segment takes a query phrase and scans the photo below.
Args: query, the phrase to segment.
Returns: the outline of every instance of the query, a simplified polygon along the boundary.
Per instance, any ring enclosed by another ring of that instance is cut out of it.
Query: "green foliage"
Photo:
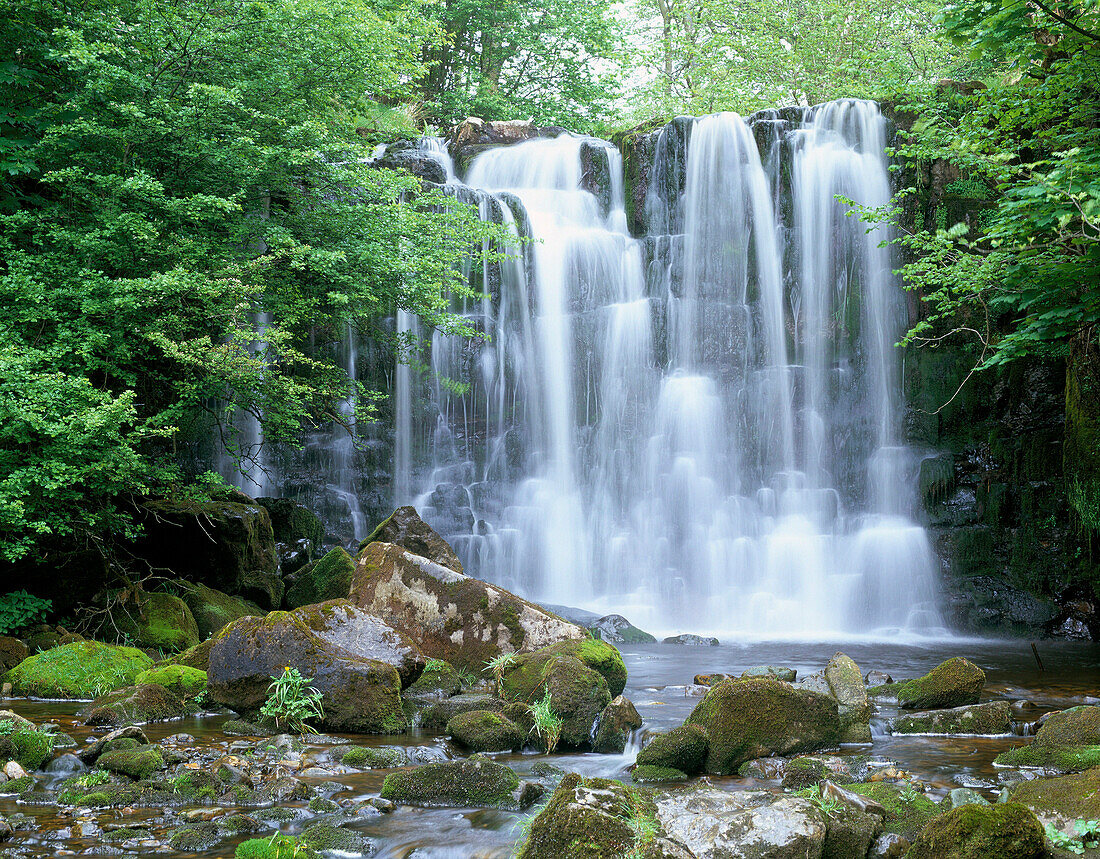
[[[1050,823],[1045,824],[1045,833],[1047,838],[1054,846],[1079,855],[1083,854],[1086,848],[1095,848],[1100,846],[1100,820],[1075,820],[1074,827],[1077,837],[1065,833]]]
[[[133,684],[137,674],[153,666],[152,660],[145,654],[134,648],[113,646],[93,641],[80,641],[52,648],[27,658],[5,675],[5,680],[12,683],[16,694],[47,698],[93,698],[116,689]]]
[[[276,833],[269,838],[259,838],[246,840],[238,845],[235,852],[236,859],[309,859],[317,856],[317,853],[294,837]]]
[[[809,788],[798,792],[798,795],[808,798],[813,805],[827,817],[831,817],[839,811],[843,809],[844,803],[835,797],[827,796],[823,793],[820,785],[814,785]]]
[[[243,467],[257,456],[239,432],[246,416],[261,416],[265,441],[298,444],[304,432],[339,415],[350,382],[330,346],[349,329],[374,332],[381,317],[400,306],[445,333],[471,334],[470,325],[448,311],[453,294],[470,294],[460,264],[500,230],[480,222],[473,208],[423,188],[415,176],[368,166],[371,140],[355,132],[358,120],[380,105],[410,100],[424,50],[438,43],[440,31],[416,0],[270,0],[159,4],[128,0],[0,0],[0,42],[20,49],[0,75],[0,404],[0,559],[15,561],[54,547],[107,555],[106,542],[133,529],[125,498],[187,480],[175,464],[177,448],[217,432]],[[363,390],[359,402],[366,418],[377,398]],[[261,312],[273,315],[259,340],[255,323]]]
[[[534,722],[530,732],[537,736],[541,745],[548,754],[553,752],[558,744],[564,723],[563,719],[554,712],[551,701],[551,693],[547,690],[543,698],[534,702],[529,707]]]
[[[633,834],[633,840],[629,850],[623,855],[628,859],[643,859],[651,843],[660,835],[661,825],[656,816],[654,806],[636,789],[628,788],[619,804],[619,814]]]
[[[322,720],[324,716],[321,691],[308,685],[313,678],[304,678],[296,668],[286,667],[282,675],[277,677],[273,676],[269,689],[268,698],[260,710],[260,715],[274,721],[277,726],[286,727],[298,733],[315,732],[314,728],[306,724],[307,720]]]
[[[518,661],[515,653],[510,652],[508,653],[502,653],[495,657],[485,662],[486,668],[490,670],[495,679],[498,697],[503,695],[503,678],[508,669],[516,665]]]
[[[7,635],[44,620],[52,607],[52,601],[35,596],[23,590],[19,590],[0,596],[0,634]]]

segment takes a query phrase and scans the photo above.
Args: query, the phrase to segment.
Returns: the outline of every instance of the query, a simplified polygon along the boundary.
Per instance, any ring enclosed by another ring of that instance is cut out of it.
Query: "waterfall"
[[[447,186],[516,237],[509,260],[469,273],[487,297],[455,308],[487,336],[479,342],[432,336],[433,377],[463,380],[467,386],[422,385],[427,408],[418,409],[410,369],[397,368],[396,488],[454,544],[469,572],[536,599],[625,614],[642,628],[760,637],[814,637],[943,632],[936,604],[935,559],[923,529],[913,520],[915,460],[901,441],[898,350],[904,314],[883,227],[863,224],[837,196],[878,207],[890,199],[885,122],[873,102],[845,100],[798,111],[678,119],[659,132],[652,147],[644,237],[628,234],[621,155],[607,142],[566,134],[480,152],[461,183],[446,162]],[[398,330],[412,330],[416,320],[398,318]]]

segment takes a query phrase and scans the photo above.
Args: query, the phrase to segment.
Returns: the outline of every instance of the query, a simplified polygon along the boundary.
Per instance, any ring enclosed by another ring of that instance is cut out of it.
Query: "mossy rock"
[[[47,698],[74,699],[89,698],[133,684],[137,674],[153,666],[153,660],[136,648],[115,646],[93,641],[81,641],[60,646],[30,657],[3,676],[3,680],[12,683],[14,695]]]
[[[461,562],[449,544],[436,532],[420,518],[414,507],[404,506],[398,508],[377,526],[359,545],[360,552],[370,544],[377,542],[396,545],[415,555],[425,558],[435,563],[459,573],[463,572]]]
[[[209,654],[217,639],[211,638],[196,646],[171,656],[157,665],[181,665],[197,669],[206,673],[209,665]]]
[[[963,805],[928,823],[924,828],[906,855],[907,859],[1038,859],[1046,856],[1044,829],[1032,811],[1023,805],[1014,803],[984,806],[972,804]]]
[[[137,723],[165,721],[183,717],[197,712],[198,708],[193,701],[183,699],[177,694],[157,684],[144,684],[120,689],[97,698],[78,714],[87,724],[95,726],[118,726]]]
[[[905,709],[926,710],[957,707],[978,703],[985,680],[985,673],[976,665],[963,657],[954,657],[942,663],[920,678],[897,684],[893,691],[901,708]]]
[[[98,758],[97,765],[101,769],[137,780],[147,779],[155,772],[165,769],[166,765],[164,758],[159,749],[150,745],[131,750],[118,750],[105,753]]]
[[[1100,706],[1088,706],[1076,707],[1053,713],[1047,718],[1030,744],[1003,753],[995,759],[995,763],[1007,766],[1034,767],[1045,767],[1066,772],[1076,772],[1100,765]]]
[[[456,695],[428,706],[419,714],[419,726],[421,730],[429,732],[444,732],[449,721],[459,713],[477,710],[488,710],[492,712],[502,712],[508,704],[505,700],[489,694],[479,693],[465,693]]]
[[[841,741],[848,743],[870,743],[872,739],[869,724],[869,720],[875,709],[868,698],[860,667],[843,652],[836,652],[824,669],[824,678],[829,688],[829,692],[837,701],[842,730]]]
[[[171,583],[180,592],[180,597],[190,610],[196,622],[200,640],[204,640],[219,631],[232,621],[244,616],[263,614],[263,610],[256,604],[242,598],[229,595],[200,583],[176,580]]]
[[[456,669],[449,663],[444,660],[436,659],[429,659],[419,679],[403,691],[403,698],[407,700],[413,698],[422,700],[437,697],[450,697],[458,694],[462,688],[462,682]]]
[[[622,754],[625,749],[626,741],[631,732],[640,729],[643,724],[643,720],[630,700],[621,695],[614,698],[601,714],[598,721],[596,735],[593,742],[593,751],[603,754]]]
[[[915,713],[899,717],[891,723],[891,732],[895,734],[924,734],[937,735],[958,734],[981,735],[998,735],[1011,733],[1011,706],[1008,701],[1000,700],[986,703],[941,710]]]
[[[476,710],[457,715],[447,723],[446,732],[451,738],[471,752],[496,752],[522,749],[526,734],[509,719],[492,711]]]
[[[1100,765],[1084,772],[1056,778],[1035,779],[1018,783],[1010,789],[1010,801],[1025,805],[1038,814],[1046,816],[1054,815],[1069,821],[1080,819],[1089,820],[1100,819]]]
[[[798,756],[787,762],[781,784],[784,789],[799,791],[813,786],[830,777],[831,773],[820,759],[807,756]]]
[[[234,855],[236,859],[318,859],[318,853],[294,837],[283,835],[277,835],[272,838],[258,838],[246,840],[238,845]]]
[[[186,603],[178,597],[165,593],[145,593],[135,602],[122,605],[112,613],[112,631],[116,631],[140,647],[156,648],[166,651],[181,651],[197,645],[201,639],[196,621]]]
[[[519,809],[519,778],[513,770],[478,753],[463,761],[429,764],[407,771],[389,774],[385,779],[380,794],[382,798],[401,803],[426,806],[485,807],[508,809]]]
[[[740,674],[740,678],[745,679],[762,678],[779,680],[785,682],[795,682],[797,675],[796,670],[788,667],[783,667],[767,665],[751,667]]]
[[[18,795],[27,793],[33,790],[37,782],[33,775],[26,775],[0,784],[0,794],[13,795]]]
[[[633,781],[640,783],[681,782],[689,780],[689,774],[675,768],[641,764],[631,770],[631,777]]]
[[[319,559],[309,564],[298,572],[296,581],[287,592],[285,599],[287,609],[334,599],[343,599],[348,596],[355,567],[353,559],[342,547],[336,547]]]
[[[821,859],[862,859],[868,855],[871,845],[881,830],[882,824],[878,816],[862,812],[849,806],[842,806],[826,816],[826,834]]]
[[[172,791],[186,800],[196,802],[214,798],[217,791],[217,782],[212,774],[204,770],[187,770],[172,780]]]
[[[716,774],[733,774],[746,761],[769,755],[785,755],[813,751],[838,745],[841,737],[841,727],[836,700],[829,696],[796,687],[771,679],[725,680],[711,688],[684,723],[699,726],[707,733],[708,748],[705,771]]]
[[[364,769],[391,769],[406,765],[406,758],[403,751],[391,748],[376,748],[356,746],[348,749],[342,754],[340,761],[343,765]]]
[[[372,841],[361,834],[321,821],[306,828],[298,836],[299,842],[309,848],[319,851],[337,851],[347,854],[372,855],[375,851],[375,847]]]
[[[169,846],[174,850],[186,852],[202,852],[212,847],[222,839],[223,835],[212,822],[200,822],[177,828],[170,832],[168,842]]]
[[[845,784],[837,785],[842,789],[851,791],[870,798],[885,808],[887,813],[883,820],[883,831],[898,834],[910,839],[914,838],[928,822],[939,815],[941,811],[937,805],[921,793],[908,800],[904,799],[899,788],[890,782],[875,782]]]
[[[259,497],[255,501],[267,510],[271,521],[273,535],[275,540],[282,543],[291,543],[304,539],[309,541],[313,551],[320,552],[325,532],[324,525],[314,513],[304,506],[288,498]]]
[[[52,753],[54,746],[53,737],[49,734],[40,732],[32,728],[23,727],[15,730],[0,738],[0,764],[13,760],[29,771],[37,770]]]
[[[603,677],[607,684],[608,690],[613,698],[621,695],[625,688],[628,673],[620,652],[612,645],[600,640],[590,639],[588,640],[568,640],[555,643],[531,653],[531,657],[541,654],[573,656]]]
[[[612,699],[605,678],[574,655],[557,653],[548,648],[530,654],[519,654],[503,676],[502,687],[507,698],[529,704],[543,699],[549,692],[551,709],[563,722],[560,737],[562,746],[577,748],[591,746],[594,724]]]
[[[139,674],[135,680],[135,685],[155,684],[163,687],[185,699],[191,699],[203,692],[207,684],[207,675],[205,671],[184,665],[158,665]]]
[[[639,752],[636,761],[638,765],[674,769],[693,776],[703,770],[707,757],[708,743],[706,731],[700,725],[683,725],[663,734],[659,734]]]
[[[609,857],[641,856],[650,841],[662,832],[656,808],[649,791],[602,778],[583,778],[575,773],[569,773],[562,779],[545,807],[532,821],[528,836],[518,853],[519,859],[603,859]]]

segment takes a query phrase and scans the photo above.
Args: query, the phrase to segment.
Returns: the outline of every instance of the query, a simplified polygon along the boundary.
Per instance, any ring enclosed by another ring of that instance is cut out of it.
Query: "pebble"
[[[13,780],[26,777],[28,774],[26,770],[16,761],[10,761],[4,766],[3,771],[8,779]]]

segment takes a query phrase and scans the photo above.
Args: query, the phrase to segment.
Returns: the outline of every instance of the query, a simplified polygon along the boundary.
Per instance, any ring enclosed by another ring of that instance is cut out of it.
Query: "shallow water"
[[[646,732],[667,730],[681,723],[706,691],[691,684],[695,674],[717,672],[736,674],[752,666],[767,664],[794,667],[801,676],[820,670],[836,650],[844,650],[864,671],[883,670],[897,679],[919,676],[949,656],[965,655],[987,670],[987,686],[982,700],[1005,698],[1015,702],[1019,728],[1051,710],[1100,701],[1100,646],[1049,642],[1038,645],[1045,670],[1040,672],[1027,641],[971,641],[902,646],[882,643],[816,644],[790,642],[694,647],[667,645],[626,645],[621,648],[630,673],[626,693],[646,722],[624,755],[566,754],[552,756],[503,754],[494,756],[524,774],[535,764],[545,760],[565,770],[628,780],[630,767]],[[34,793],[24,798],[0,797],[0,814],[24,813],[37,819],[38,831],[20,833],[4,847],[14,856],[108,855],[131,856],[146,853],[211,857],[232,856],[234,842],[227,840],[203,854],[181,854],[165,846],[163,833],[181,824],[192,809],[127,808],[98,810],[74,810],[34,804]],[[526,815],[478,809],[428,809],[400,807],[392,813],[364,815],[349,826],[375,840],[383,859],[502,859],[510,854]],[[1009,771],[994,768],[993,758],[1007,749],[1030,741],[1025,737],[890,737],[883,727],[896,711],[883,706],[874,723],[874,744],[843,748],[840,755],[883,755],[926,784],[935,799],[957,785],[973,787],[992,797],[1001,787],[1000,777]],[[191,734],[207,753],[241,748],[241,739],[225,737],[219,728],[229,715],[224,713],[144,726],[151,742],[179,733]],[[36,722],[53,721],[81,743],[97,733],[74,719],[80,704],[12,699],[3,704]],[[462,756],[444,737],[420,732],[394,737],[346,737],[358,744],[421,746],[424,759]],[[377,770],[337,776],[342,789],[331,798],[352,800],[355,806],[379,791],[387,770]],[[149,825],[151,838],[107,846],[96,833],[124,823]],[[760,785],[759,781],[735,778],[711,778],[712,783],[731,790]],[[315,816],[280,827],[291,834],[314,820]],[[331,744],[311,743],[309,752],[322,756]],[[209,817],[215,809],[199,807],[198,813]],[[334,779],[302,779],[315,785]]]

